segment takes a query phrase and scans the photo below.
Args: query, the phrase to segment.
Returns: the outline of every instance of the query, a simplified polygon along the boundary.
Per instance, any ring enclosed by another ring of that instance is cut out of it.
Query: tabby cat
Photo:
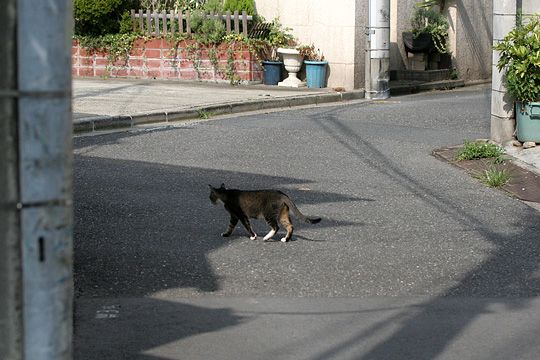
[[[267,235],[262,239],[265,241],[271,239],[279,229],[278,225],[278,221],[286,228],[287,232],[286,236],[281,239],[282,243],[290,240],[293,233],[294,228],[289,215],[291,209],[298,218],[308,223],[314,224],[321,221],[321,217],[308,217],[302,214],[286,194],[278,190],[260,190],[248,191],[233,189],[227,189],[223,183],[220,188],[215,188],[210,185],[210,200],[214,205],[220,200],[230,215],[230,221],[227,231],[221,234],[224,238],[231,235],[239,220],[249,233],[251,240],[255,240],[257,236],[251,227],[249,218],[266,220],[271,229]]]

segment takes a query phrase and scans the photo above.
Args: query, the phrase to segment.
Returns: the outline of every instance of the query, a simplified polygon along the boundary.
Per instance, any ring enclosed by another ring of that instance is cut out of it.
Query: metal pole
[[[366,82],[365,89],[367,99],[385,99],[390,96],[389,85],[390,47],[390,0],[369,0],[369,23],[367,31],[366,62]]]
[[[19,201],[18,178],[17,111],[17,75],[16,26],[17,0],[3,0],[2,5],[4,13],[0,26],[0,78],[0,359],[22,360],[22,324],[21,297],[22,278],[21,269],[21,258],[19,242],[20,236],[20,219],[17,205]]]
[[[19,0],[17,12],[18,28],[18,52],[19,142],[19,158],[21,237],[23,296],[24,358],[29,360],[40,359],[60,360],[72,358],[72,303],[73,297],[72,268],[72,141],[71,96],[71,60],[72,0],[51,0],[45,1]]]

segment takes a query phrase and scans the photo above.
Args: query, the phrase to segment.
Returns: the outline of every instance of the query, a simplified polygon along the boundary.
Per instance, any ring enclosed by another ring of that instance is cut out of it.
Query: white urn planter
[[[282,55],[284,66],[288,73],[288,77],[281,82],[278,83],[278,86],[293,87],[302,87],[307,85],[299,79],[298,80],[297,73],[300,71],[303,59],[298,50],[289,48],[278,48],[277,52]]]

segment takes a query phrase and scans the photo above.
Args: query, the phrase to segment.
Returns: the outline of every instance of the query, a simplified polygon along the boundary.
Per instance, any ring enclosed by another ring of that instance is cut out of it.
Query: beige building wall
[[[368,0],[256,0],[257,12],[268,20],[279,18],[284,27],[290,27],[300,43],[313,44],[322,51],[329,63],[328,87],[344,87],[345,89],[364,88],[365,70],[364,71],[366,38],[365,31],[368,15]],[[453,62],[460,78],[469,81],[473,80],[490,79],[491,75],[492,39],[492,25],[493,13],[492,0],[446,0],[444,12],[450,20],[450,45],[453,57]],[[390,70],[406,69],[407,60],[402,40],[402,33],[410,30],[410,19],[414,10],[414,5],[420,0],[391,0]],[[522,0],[524,5],[538,0]]]
[[[367,1],[355,0],[256,0],[257,12],[269,21],[277,17],[285,27],[290,27],[301,44],[314,44],[316,48],[320,49],[329,62],[328,87],[343,87],[347,89],[363,88],[364,66],[364,34],[365,21],[361,21],[362,17],[367,17],[367,9],[362,10],[363,7],[367,7]],[[357,6],[357,4],[366,2],[366,6]]]

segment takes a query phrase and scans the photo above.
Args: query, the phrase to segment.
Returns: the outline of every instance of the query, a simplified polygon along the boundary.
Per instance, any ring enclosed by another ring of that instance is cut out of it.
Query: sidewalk
[[[114,128],[132,128],[144,123],[167,122],[204,118],[211,116],[277,108],[283,108],[364,99],[364,90],[356,90],[340,92],[330,88],[318,89],[299,88],[299,89],[265,85],[233,86],[226,84],[195,82],[177,82],[152,80],[102,79],[73,79],[73,90],[74,132],[83,132],[103,130]],[[447,89],[465,86],[463,81],[448,80],[430,83],[423,83],[411,81],[395,83],[391,88],[392,95],[439,89]]]
[[[346,101],[364,98],[364,90],[339,92],[330,89],[287,88],[275,86],[254,85],[244,86],[231,86],[227,84],[192,82],[170,82],[162,81],[109,79],[105,80],[87,79],[74,79],[73,85],[74,132],[85,132],[124,127],[130,128],[144,123],[167,122],[205,118],[211,116],[261,110]]]
[[[183,120],[203,119],[213,116],[263,110],[330,103],[336,103],[364,99],[364,90],[358,90],[339,92],[332,89],[285,88],[276,86],[255,85],[243,86],[232,86],[225,84],[194,82],[178,82],[153,80],[97,79],[73,79],[73,105],[74,129],[75,133],[111,130],[119,128],[135,128],[146,123],[165,123]],[[439,89],[450,89],[464,86],[464,82],[448,80],[434,83],[402,82],[391,84],[392,95]],[[540,175],[540,147],[525,150],[508,146],[507,153],[518,160],[518,164]]]

